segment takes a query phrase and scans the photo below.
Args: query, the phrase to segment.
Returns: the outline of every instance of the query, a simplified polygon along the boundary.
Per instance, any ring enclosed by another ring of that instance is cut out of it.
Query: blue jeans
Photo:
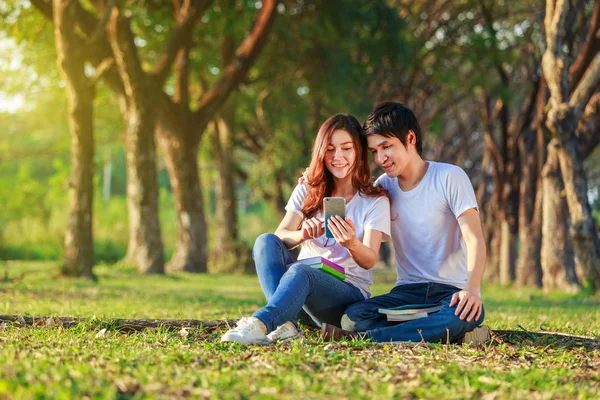
[[[347,307],[365,299],[360,290],[351,284],[337,279],[327,274],[299,262],[295,262],[282,241],[276,236],[272,234],[263,234],[257,238],[253,250],[253,255],[259,280],[268,303],[265,307],[255,312],[253,316],[259,319],[266,325],[269,332],[274,330],[280,325],[288,321],[296,322],[300,318],[301,322],[318,325],[323,322],[339,326],[341,317]]]
[[[427,342],[454,342],[458,340],[466,333],[474,329],[482,323],[484,318],[484,310],[478,320],[468,322],[454,315],[456,307],[449,306],[453,294],[461,290],[453,286],[436,283],[417,283],[396,286],[390,293],[374,297],[349,307],[342,318],[342,329],[365,332],[367,337],[377,342],[404,341],[419,342],[423,340]],[[425,318],[399,323],[388,322],[385,314],[380,314],[377,309],[413,304],[430,304],[428,303],[443,304],[442,309]]]

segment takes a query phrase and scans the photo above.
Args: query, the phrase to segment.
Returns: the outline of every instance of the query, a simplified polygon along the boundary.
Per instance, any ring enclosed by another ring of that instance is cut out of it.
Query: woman
[[[286,213],[274,235],[265,233],[257,239],[253,251],[258,277],[268,304],[248,318],[242,318],[237,325],[222,336],[221,342],[231,341],[247,344],[264,344],[281,340],[289,340],[302,334],[297,325],[297,318],[302,309],[317,323],[327,323],[339,326],[341,317],[347,307],[370,296],[371,269],[376,262],[381,241],[389,239],[390,227],[390,215],[389,202],[383,190],[371,185],[366,143],[360,132],[360,124],[352,115],[336,114],[325,121],[316,137],[305,182],[295,188],[286,207]],[[346,219],[334,217],[330,219],[329,227],[334,237],[330,240],[325,237],[322,211],[324,197],[344,197],[346,201]],[[302,259],[321,256],[345,268],[346,280],[342,281],[302,263]],[[295,262],[288,251],[302,244],[298,262]]]

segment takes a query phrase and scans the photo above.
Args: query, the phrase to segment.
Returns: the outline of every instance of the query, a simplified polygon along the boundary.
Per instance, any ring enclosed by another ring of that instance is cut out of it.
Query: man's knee
[[[471,321],[466,321],[466,330],[467,332],[471,331],[482,324],[484,320],[485,314],[485,312],[483,306],[482,307],[481,314],[479,318],[477,319],[473,318]]]
[[[455,310],[452,310],[451,319],[449,326],[451,336],[456,338],[461,337],[466,333],[471,331],[481,325],[484,319],[484,311],[482,307],[482,311],[480,316],[477,320],[474,318],[470,321],[466,320],[468,318],[462,319],[459,318],[461,317],[453,315]]]

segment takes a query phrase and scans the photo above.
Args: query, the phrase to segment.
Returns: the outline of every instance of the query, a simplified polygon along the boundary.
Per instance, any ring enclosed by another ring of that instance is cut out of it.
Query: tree
[[[265,43],[276,12],[277,0],[264,1],[251,33],[241,43],[216,83],[193,99],[189,82],[189,60],[193,29],[198,19],[214,1],[188,0],[173,6],[175,25],[150,71],[145,71],[131,27],[132,20],[125,16],[121,7],[110,3],[107,8],[110,12],[106,37],[101,35],[94,36],[95,53],[89,58],[96,67],[104,63],[110,64],[104,78],[119,97],[126,127],[125,136],[128,164],[128,190],[130,229],[129,257],[135,258],[140,270],[159,273],[164,272],[164,255],[158,221],[154,135],[158,135],[165,157],[178,208],[180,233],[176,251],[171,263],[173,268],[196,272],[206,272],[206,232],[197,167],[197,152],[201,136],[210,121],[243,79]],[[102,19],[77,4],[77,23],[88,36],[94,35],[93,28]],[[174,96],[164,92],[164,85],[170,73],[171,66],[177,58],[178,64],[175,75],[176,89]],[[44,13],[48,13],[48,4],[42,0],[34,0],[34,5]],[[100,12],[104,4],[98,3]],[[165,10],[158,5],[159,13]]]
[[[94,258],[92,227],[94,133],[93,120],[94,81],[87,78],[85,74],[85,60],[82,54],[85,44],[75,32],[75,0],[54,0],[54,27],[58,66],[65,80],[69,103],[69,125],[71,133],[71,175],[69,183],[69,213],[64,242],[64,259],[62,270],[65,275],[80,276],[90,279],[95,279],[92,270]]]
[[[158,132],[160,145],[165,156],[180,218],[179,222],[180,232],[175,253],[169,268],[194,272],[206,272],[206,226],[201,199],[201,188],[197,170],[198,166],[197,155],[202,136],[211,120],[215,118],[232,93],[244,80],[266,42],[277,12],[277,0],[267,0],[262,2],[262,6],[251,30],[237,48],[224,57],[224,67],[217,81],[196,96],[189,84],[190,74],[190,64],[189,51],[185,50],[189,43],[181,51],[176,76],[176,90],[174,98],[168,98],[168,105],[161,109],[161,128]],[[201,81],[206,79],[197,71]]]
[[[598,54],[598,43],[586,47],[573,65],[582,67],[570,71],[571,62],[565,48],[569,48],[568,38],[573,35],[571,22],[580,10],[572,8],[570,2],[563,0],[547,0],[545,22],[547,47],[542,60],[542,69],[550,91],[550,107],[546,123],[547,127],[557,140],[556,149],[567,200],[571,222],[570,229],[576,256],[593,288],[600,289],[600,249],[596,229],[587,198],[587,187],[582,158],[578,146],[576,131],[584,110],[590,99],[597,90],[597,85],[600,79],[600,54]],[[597,10],[600,2],[596,0],[594,9]],[[590,32],[590,38],[596,37],[596,32]],[[574,72],[584,70],[582,74]],[[596,30],[598,25],[592,25]]]

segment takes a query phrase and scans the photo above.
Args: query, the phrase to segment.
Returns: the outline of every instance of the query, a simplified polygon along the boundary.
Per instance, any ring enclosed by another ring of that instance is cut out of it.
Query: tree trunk
[[[567,228],[567,223],[569,217],[565,201],[561,193],[563,189],[560,179],[560,168],[558,160],[557,147],[558,143],[555,138],[548,144],[548,157],[542,173],[543,201],[541,260],[541,265],[543,272],[543,286],[545,290],[558,289],[576,291],[579,287],[574,277],[574,260],[573,251]]]
[[[519,214],[519,251],[517,265],[517,275],[516,280],[518,285],[532,285],[541,286],[541,268],[540,261],[542,201],[541,181],[538,172],[538,157],[535,156],[538,151],[535,130],[527,130],[522,136],[520,141],[521,171]]]
[[[66,275],[95,279],[92,271],[94,260],[92,219],[93,205],[93,158],[94,154],[93,105],[96,90],[84,74],[84,60],[80,57],[81,49],[76,48],[75,15],[74,2],[54,0],[55,35],[57,52],[57,64],[66,83],[68,98],[68,119],[71,136],[71,172],[68,189],[69,211],[64,241],[64,257],[61,272]]]
[[[503,218],[500,223],[500,257],[499,261],[500,283],[506,285],[514,281],[515,277],[515,259],[516,236],[510,231],[512,230],[510,224],[507,219]]]
[[[156,151],[154,137],[157,108],[155,91],[144,73],[137,52],[129,20],[118,7],[113,7],[107,27],[108,36],[118,72],[124,88],[124,99],[121,99],[121,107],[125,124],[125,141],[127,180],[127,193],[129,224],[129,242],[126,260],[135,262],[140,272],[164,274],[164,250],[161,237],[158,205],[159,201],[156,162]]]
[[[566,111],[559,107],[556,113],[550,113],[548,122],[559,132],[560,144],[557,149],[558,157],[566,194],[566,198],[571,219],[570,231],[576,256],[580,265],[585,272],[588,283],[595,289],[600,289],[600,246],[595,225],[587,196],[587,183],[582,160],[578,153],[575,131],[577,122],[571,110]]]
[[[569,74],[570,57],[564,49],[568,43],[568,38],[573,34],[572,27],[566,23],[570,15],[577,15],[582,8],[573,10],[573,4],[564,0],[547,0],[545,21],[546,47],[542,59],[542,70],[550,91],[551,99],[546,125],[558,141],[555,146],[562,175],[571,222],[570,231],[577,259],[584,271],[592,290],[600,289],[600,245],[587,197],[587,185],[581,156],[578,151],[576,132],[577,126],[590,99],[597,90],[597,85],[600,80],[600,56],[596,51],[588,52],[595,47],[596,32],[589,32],[582,54],[578,58],[572,75]],[[595,7],[591,25],[597,27],[599,9]]]
[[[93,88],[88,87],[86,91],[78,91],[78,95],[73,93],[77,90],[67,84],[69,95],[69,124],[71,132],[71,173],[68,190],[69,204],[69,213],[65,235],[64,246],[65,251],[62,272],[67,275],[74,276],[80,276],[90,279],[95,279],[92,270],[94,260],[93,229],[93,179],[94,171],[93,164],[94,150],[93,127]]]
[[[203,197],[198,170],[198,144],[193,138],[193,132],[186,132],[179,135],[164,124],[160,124],[157,133],[157,139],[165,160],[166,165],[175,199],[176,207],[178,214],[178,238],[174,254],[168,265],[168,270],[181,270],[196,273],[207,273],[207,229],[203,206]]]
[[[235,243],[238,239],[238,232],[236,208],[237,203],[235,190],[234,171],[232,159],[233,155],[232,125],[229,117],[224,117],[217,120],[214,144],[215,161],[219,172],[217,181],[217,199],[216,203],[218,222],[218,240],[220,250],[227,251],[228,244]]]
[[[522,286],[527,285],[542,287],[542,270],[540,261],[541,253],[542,224],[543,194],[541,180],[540,180],[535,198],[532,220],[527,224],[524,223],[519,230],[519,237],[520,245],[517,266],[517,284]]]
[[[520,238],[520,249],[519,254],[517,280],[519,284],[542,286],[541,250],[542,230],[543,195],[542,172],[546,158],[546,142],[544,126],[545,114],[544,110],[547,103],[548,93],[546,81],[540,78],[535,107],[533,124],[534,130],[526,132],[519,142],[522,168],[520,203],[522,207],[519,214],[519,220],[521,224],[519,232]],[[532,208],[532,202],[527,200],[535,197]]]
[[[132,106],[126,114],[125,148],[126,152],[127,186],[127,195],[129,222],[129,241],[126,259],[135,262],[139,271],[152,274],[164,274],[164,250],[161,235],[159,216],[159,196],[158,189],[155,145],[153,133],[155,121],[153,114],[155,110],[151,107],[147,108]]]
[[[105,161],[103,172],[103,189],[102,194],[104,202],[109,202],[111,197],[112,174],[112,162],[110,158]]]
[[[485,280],[492,282],[500,282],[500,255],[501,233],[496,224],[498,212],[496,204],[492,198],[485,209],[485,212],[483,224],[484,236],[486,241],[487,255],[485,274]]]
[[[213,254],[215,261],[212,265],[215,272],[254,272],[254,266],[251,260],[250,249],[239,240],[238,232],[237,201],[235,186],[235,170],[233,160],[232,115],[226,108],[221,117],[215,123],[215,138],[213,142],[213,152],[218,171],[216,191],[217,229],[217,245],[214,249]]]

